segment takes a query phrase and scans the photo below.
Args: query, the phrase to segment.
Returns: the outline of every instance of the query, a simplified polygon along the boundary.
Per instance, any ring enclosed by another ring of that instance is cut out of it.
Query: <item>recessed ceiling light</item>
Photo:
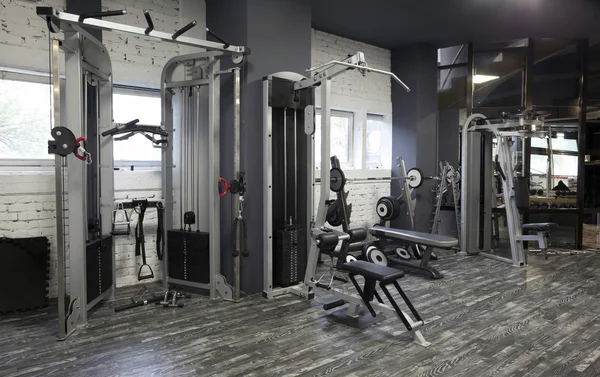
[[[477,74],[473,76],[473,81],[475,84],[479,84],[494,80],[499,78],[499,76]]]

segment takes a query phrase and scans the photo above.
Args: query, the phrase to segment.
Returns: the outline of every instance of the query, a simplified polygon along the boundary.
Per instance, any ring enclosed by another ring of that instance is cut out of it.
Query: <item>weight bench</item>
[[[554,223],[531,223],[527,224],[523,224],[521,228],[525,231],[535,231],[538,233],[535,235],[522,235],[521,240],[524,241],[537,241],[540,249],[546,259],[549,259],[547,254],[549,243],[548,241],[549,237],[549,230],[559,228],[558,224]]]
[[[377,311],[399,318],[410,333],[416,343],[425,347],[431,344],[424,339],[422,334],[419,330],[424,324],[424,322],[406,295],[401,288],[397,281],[404,276],[404,272],[390,267],[377,265],[366,261],[359,260],[340,264],[339,268],[348,272],[348,275],[360,297],[359,301],[355,295],[350,294],[334,289],[333,293],[339,300],[324,305],[324,310],[329,310],[346,304],[350,304],[345,314],[354,318],[359,318],[360,308],[361,304],[365,306],[373,317],[377,316]],[[387,288],[389,285],[393,285],[401,296],[415,318],[416,322],[402,311]],[[384,303],[376,288],[377,283],[387,298],[392,307]],[[364,286],[361,288],[355,277],[361,275],[364,279]],[[376,304],[372,301],[377,298]]]
[[[440,235],[386,227],[377,225],[369,229],[369,233],[384,241],[401,241],[418,245],[427,246],[420,261],[411,261],[392,256],[388,256],[388,261],[395,266],[404,266],[428,273],[433,279],[440,279],[444,277],[438,270],[428,265],[434,248],[447,249],[451,249],[458,245],[458,240],[454,238]]]

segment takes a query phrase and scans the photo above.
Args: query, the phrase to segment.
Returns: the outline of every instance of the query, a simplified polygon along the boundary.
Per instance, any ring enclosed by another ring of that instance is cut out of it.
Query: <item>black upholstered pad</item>
[[[350,262],[342,264],[342,268],[357,275],[360,275],[366,278],[373,279],[387,283],[394,281],[404,276],[404,272],[390,267],[377,265],[366,261],[359,260],[357,261]]]
[[[525,230],[545,231],[547,230],[559,228],[558,224],[554,223],[530,223],[528,224],[523,224],[522,228]]]
[[[378,225],[369,229],[370,233],[378,237],[383,237],[397,239],[420,245],[438,247],[436,248],[449,249],[458,246],[458,240],[454,238],[439,235],[392,228],[379,226]]]
[[[350,235],[350,241],[351,243],[364,241],[367,237],[367,233],[365,229],[361,228],[356,228],[354,229],[350,229],[346,232]]]

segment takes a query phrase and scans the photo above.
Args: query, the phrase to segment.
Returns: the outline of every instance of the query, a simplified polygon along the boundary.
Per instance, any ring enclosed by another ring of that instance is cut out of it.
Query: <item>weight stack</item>
[[[275,242],[274,259],[274,279],[276,286],[285,287],[293,285],[303,280],[306,267],[306,242],[305,231],[298,224],[287,225],[278,231]]]

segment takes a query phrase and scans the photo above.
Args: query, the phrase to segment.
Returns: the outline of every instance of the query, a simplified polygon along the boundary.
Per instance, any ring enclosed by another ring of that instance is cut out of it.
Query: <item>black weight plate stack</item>
[[[275,242],[274,263],[274,280],[276,285],[283,287],[291,286],[303,280],[306,267],[306,252],[305,231],[298,225],[288,225],[278,231]]]

